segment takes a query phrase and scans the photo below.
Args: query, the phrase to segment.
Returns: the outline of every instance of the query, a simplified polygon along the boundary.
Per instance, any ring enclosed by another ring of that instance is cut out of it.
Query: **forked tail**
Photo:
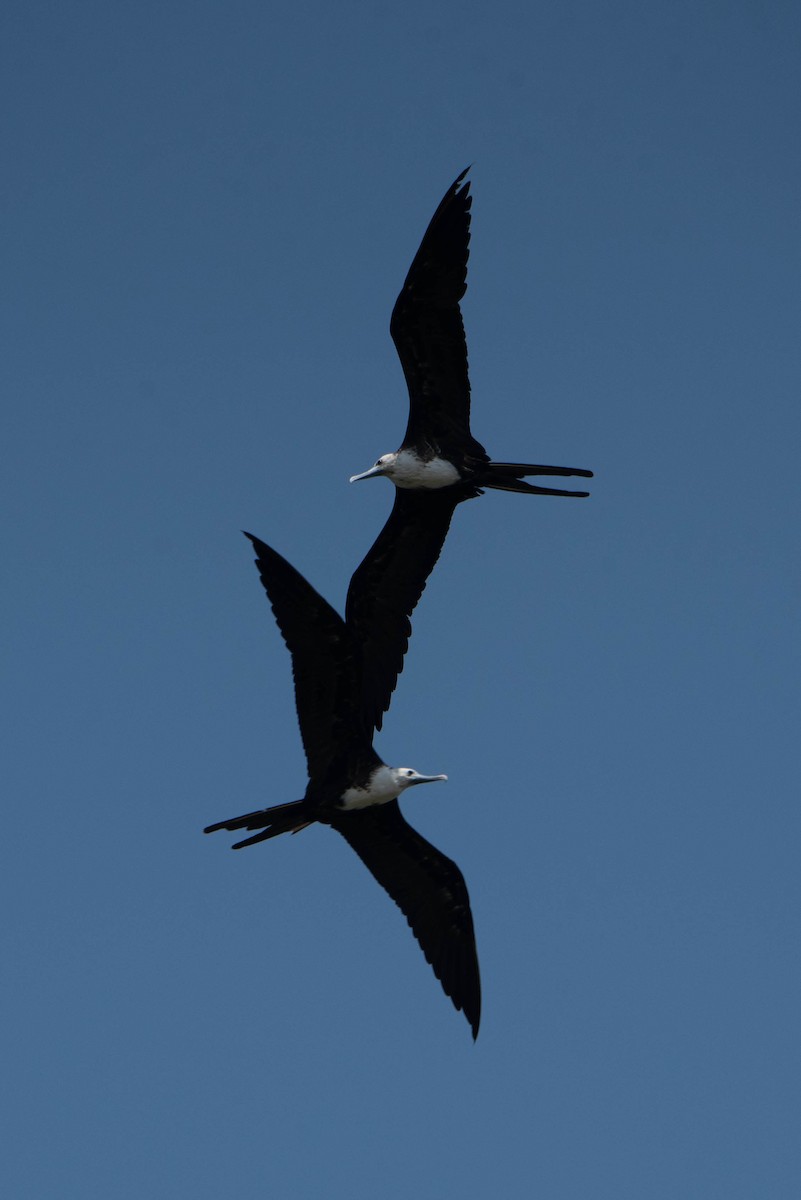
[[[480,486],[500,490],[533,494],[574,497],[584,498],[590,494],[585,491],[578,491],[538,486],[524,482],[523,476],[577,476],[590,478],[594,475],[591,470],[532,464],[490,462],[485,465],[480,477]]]
[[[288,832],[296,833],[311,823],[313,819],[308,817],[305,801],[300,800],[257,811],[210,825],[204,829],[204,834],[222,830],[232,831],[241,830],[260,830],[255,835],[233,845],[231,849],[239,849]]]

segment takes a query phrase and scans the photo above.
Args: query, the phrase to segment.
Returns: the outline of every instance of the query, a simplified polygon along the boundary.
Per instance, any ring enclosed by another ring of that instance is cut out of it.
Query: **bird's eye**
[[[407,777],[411,777],[413,775],[413,771],[408,769],[404,772]]]

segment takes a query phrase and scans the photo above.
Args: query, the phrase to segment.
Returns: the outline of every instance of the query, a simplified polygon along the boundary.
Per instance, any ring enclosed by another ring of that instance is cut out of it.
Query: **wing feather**
[[[256,552],[256,565],[282,635],[291,654],[297,713],[310,779],[321,778],[331,764],[364,728],[357,654],[345,622],[293,566],[274,550],[255,536],[246,533]],[[372,740],[366,733],[367,746]]]
[[[348,842],[377,880],[403,912],[427,960],[456,1009],[464,1012],[475,1038],[479,1029],[481,1001],[479,973],[472,916],[466,884],[457,865],[434,847],[405,821],[397,802],[392,802],[354,812],[336,814],[331,824]]]
[[[352,577],[346,603],[346,622],[361,653],[363,714],[367,725],[380,730],[400,673],[411,633],[410,617],[421,596],[442,549],[455,507],[472,493],[457,488],[429,491],[396,488],[393,509],[379,536]]]
[[[470,434],[470,392],[466,341],[459,302],[465,293],[469,240],[471,198],[464,170],[449,188],[435,212],[412,263],[392,313],[390,331],[400,359],[410,395],[410,411],[404,444],[426,439],[436,443],[456,439],[473,455],[487,457],[484,449]]]

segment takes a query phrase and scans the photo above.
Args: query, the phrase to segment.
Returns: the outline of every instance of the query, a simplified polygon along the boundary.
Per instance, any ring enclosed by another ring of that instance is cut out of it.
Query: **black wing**
[[[376,541],[352,577],[346,603],[346,622],[361,653],[363,716],[367,725],[379,730],[400,673],[411,633],[410,616],[419,600],[442,549],[455,507],[473,493],[457,487],[434,491],[396,489],[393,509]]]
[[[410,268],[391,317],[390,330],[404,372],[410,396],[410,414],[403,445],[427,439],[441,445],[455,440],[476,457],[486,459],[485,449],[470,435],[470,393],[466,342],[459,302],[466,290],[471,198],[469,182],[462,184],[466,170],[452,184],[435,213]]]
[[[359,738],[363,730],[357,660],[350,635],[342,618],[284,558],[253,535],[246,533],[257,554],[256,563],[278,625],[292,657],[297,714],[310,777],[318,779],[348,744]]]
[[[332,825],[349,843],[379,883],[401,909],[443,989],[456,1008],[464,1012],[475,1039],[479,1028],[481,1003],[480,982],[473,923],[468,894],[464,879],[457,865],[431,845],[405,821],[394,799],[386,804],[348,813],[336,813]]]

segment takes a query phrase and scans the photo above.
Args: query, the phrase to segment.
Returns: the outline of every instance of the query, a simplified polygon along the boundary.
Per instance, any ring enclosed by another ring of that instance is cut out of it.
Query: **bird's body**
[[[430,451],[426,457],[416,448],[408,448],[383,456],[379,461],[382,465],[382,473],[390,477],[398,488],[407,489],[439,490],[463,482],[463,475],[452,462]]]
[[[463,171],[445,194],[429,225],[393,309],[390,328],[408,386],[410,404],[408,424],[400,450],[380,457],[371,469],[351,477],[351,481],[384,475],[400,489],[434,490],[452,487],[462,491],[464,498],[479,495],[484,488],[544,495],[584,497],[589,493],[526,484],[525,476],[593,476],[590,470],[525,463],[494,462],[470,431],[470,390],[466,341],[459,303],[465,292],[469,246],[471,198]]]
[[[292,658],[297,713],[310,776],[304,798],[213,824],[205,830],[257,831],[234,846],[235,850],[320,821],[339,831],[403,911],[432,968],[457,1009],[463,1010],[476,1037],[480,1014],[480,988],[473,925],[467,890],[459,868],[404,821],[397,798],[410,787],[447,778],[443,775],[424,775],[409,767],[389,768],[372,748],[373,733],[389,703],[408,639],[408,616],[425,584],[419,557],[411,585],[404,593],[395,583],[396,572],[403,574],[409,523],[392,524],[392,517],[350,582],[345,621],[284,558],[251,534],[260,576]],[[456,502],[442,506],[441,517],[447,524]]]

